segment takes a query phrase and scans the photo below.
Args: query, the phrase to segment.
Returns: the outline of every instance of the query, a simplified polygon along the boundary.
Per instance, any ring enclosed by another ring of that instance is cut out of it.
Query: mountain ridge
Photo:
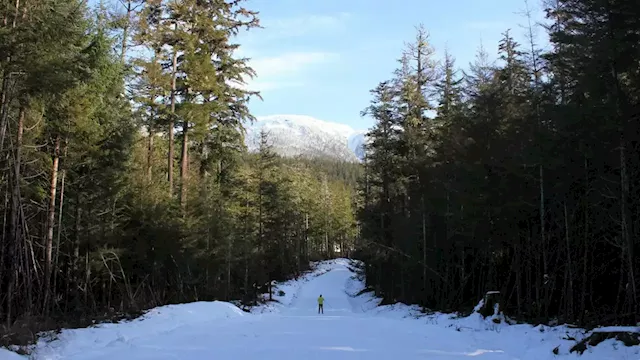
[[[265,131],[268,141],[276,153],[282,156],[292,157],[299,156],[316,157],[320,156],[336,158],[345,161],[360,162],[364,157],[364,146],[367,130],[357,130],[348,125],[318,119],[310,116],[290,114],[274,114],[276,115],[258,116],[254,122],[245,126],[246,134],[245,143],[251,153],[258,150],[260,142],[260,132]]]

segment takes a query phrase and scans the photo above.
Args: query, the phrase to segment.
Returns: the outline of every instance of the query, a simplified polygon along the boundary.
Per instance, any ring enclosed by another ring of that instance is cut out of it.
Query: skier
[[[318,311],[319,315],[321,312],[323,315],[323,305],[324,299],[321,294],[317,299],[318,305]]]

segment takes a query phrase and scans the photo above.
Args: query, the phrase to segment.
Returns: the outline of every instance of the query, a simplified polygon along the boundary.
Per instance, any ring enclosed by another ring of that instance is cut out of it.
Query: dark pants
[[[318,304],[318,311],[319,315],[321,312],[323,315],[323,304]]]

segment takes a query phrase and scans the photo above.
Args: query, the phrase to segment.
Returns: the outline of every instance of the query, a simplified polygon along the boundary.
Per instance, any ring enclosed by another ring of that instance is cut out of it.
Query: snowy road
[[[278,297],[282,305],[272,306],[270,312],[249,315],[230,304],[221,302],[204,302],[162,307],[153,310],[140,320],[121,324],[108,324],[89,329],[65,330],[56,341],[39,343],[33,355],[35,359],[101,360],[114,359],[130,360],[155,359],[217,359],[303,360],[380,359],[408,360],[415,359],[479,359],[490,360],[509,359],[528,360],[558,359],[551,350],[560,344],[561,359],[640,359],[635,350],[613,350],[614,345],[602,344],[591,353],[587,352],[582,357],[566,352],[571,342],[561,339],[567,328],[542,328],[525,325],[494,327],[480,316],[457,319],[441,314],[429,320],[406,318],[411,309],[403,305],[375,308],[376,302],[370,295],[356,297],[348,296],[362,288],[362,284],[354,279],[347,260],[334,260],[320,265],[318,270],[304,279],[279,286],[286,294]],[[325,314],[317,315],[316,298],[320,293],[325,297]],[[0,359],[6,354],[0,351]]]

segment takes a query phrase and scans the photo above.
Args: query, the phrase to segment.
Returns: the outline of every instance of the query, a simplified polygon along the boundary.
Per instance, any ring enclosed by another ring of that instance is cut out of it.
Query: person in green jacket
[[[321,312],[323,315],[323,307],[324,299],[321,294],[317,299],[318,305],[318,311],[319,315]]]

